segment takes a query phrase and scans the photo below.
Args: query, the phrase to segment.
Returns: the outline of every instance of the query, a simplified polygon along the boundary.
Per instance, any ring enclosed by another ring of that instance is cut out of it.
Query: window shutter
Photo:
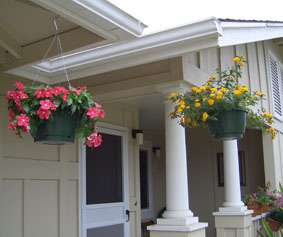
[[[270,67],[270,71],[272,87],[273,100],[274,110],[275,114],[280,115],[278,116],[282,117],[282,106],[281,95],[279,95],[283,92],[281,88],[280,90],[280,85],[282,89],[283,83],[283,70],[278,71],[278,67],[277,62],[274,58],[270,56],[269,59]]]

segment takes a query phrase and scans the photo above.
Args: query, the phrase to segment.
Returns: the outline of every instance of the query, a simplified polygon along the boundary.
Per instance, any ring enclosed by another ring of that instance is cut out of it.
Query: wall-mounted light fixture
[[[139,129],[133,129],[132,132],[132,137],[135,139],[137,139],[138,144],[141,145],[143,144],[143,130]]]
[[[158,158],[160,157],[160,147],[152,147],[153,152],[155,157]]]

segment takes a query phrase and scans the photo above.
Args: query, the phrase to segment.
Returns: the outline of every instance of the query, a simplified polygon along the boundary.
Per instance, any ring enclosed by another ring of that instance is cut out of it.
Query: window
[[[139,155],[140,161],[139,159],[140,169],[140,189],[141,211],[141,219],[146,220],[144,219],[149,219],[154,218],[153,200],[152,179],[152,146],[150,142],[144,142],[144,143],[140,148]]]
[[[281,64],[279,62],[273,55],[269,55],[269,63],[270,75],[272,92],[273,104],[274,114],[281,119],[283,118],[283,68]]]

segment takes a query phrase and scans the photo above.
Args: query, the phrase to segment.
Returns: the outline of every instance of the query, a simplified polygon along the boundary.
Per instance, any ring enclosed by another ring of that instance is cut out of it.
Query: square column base
[[[249,210],[245,211],[239,212],[216,212],[212,214],[215,216],[215,224],[217,236],[218,237],[232,236],[239,237],[253,237],[252,232],[252,225],[253,227],[252,218],[252,214],[253,212]]]
[[[205,232],[205,228],[209,225],[206,223],[202,223],[196,222],[195,221],[199,219],[193,219],[185,221],[185,223],[186,223],[195,222],[193,223],[194,224],[181,225],[179,224],[184,223],[184,219],[181,221],[177,219],[172,219],[169,221],[169,219],[162,219],[166,221],[164,222],[159,219],[157,220],[163,224],[158,224],[150,226],[149,225],[147,229],[150,231],[150,237],[204,237],[206,236]],[[172,223],[168,223],[168,221],[171,222]],[[175,225],[172,224],[175,222]]]

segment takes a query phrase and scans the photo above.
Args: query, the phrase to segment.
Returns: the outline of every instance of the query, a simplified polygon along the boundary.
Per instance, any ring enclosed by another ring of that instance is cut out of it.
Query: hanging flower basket
[[[41,125],[39,125],[38,129],[34,137],[34,141],[38,143],[41,143],[55,145],[60,145],[64,144],[73,143],[75,138],[75,133],[79,125],[80,114],[76,113],[72,116],[70,111],[62,112],[64,111],[58,110],[53,113],[54,120],[53,122],[49,120],[45,120]]]
[[[67,89],[63,87],[53,87],[45,85],[26,87],[20,82],[15,82],[16,89],[7,93],[8,107],[10,120],[9,121],[9,128],[14,131],[16,135],[22,137],[22,133],[30,133],[35,142],[59,145],[74,142],[75,137],[82,138],[86,140],[85,144],[91,147],[95,147],[99,146],[102,140],[101,135],[98,134],[96,124],[99,118],[104,118],[104,112],[101,108],[101,106],[93,101],[85,86],[76,88],[70,87]]]
[[[226,110],[221,113],[217,116],[217,120],[211,120],[207,121],[207,124],[210,134],[214,140],[218,141],[225,140],[229,140],[240,139],[242,138],[246,128],[246,116],[247,112],[243,110]]]
[[[226,70],[220,69],[216,69],[217,75],[211,76],[205,84],[199,87],[192,87],[187,93],[173,93],[169,96],[169,100],[175,104],[174,110],[168,115],[173,119],[178,119],[178,123],[186,128],[203,127],[208,127],[211,135],[215,140],[229,140],[242,138],[246,127],[246,120],[248,116],[250,126],[269,134],[273,140],[277,133],[273,127],[269,127],[273,124],[273,116],[267,112],[263,107],[256,112],[251,108],[259,103],[258,102],[264,99],[264,95],[258,91],[251,91],[246,85],[240,85],[239,81],[242,76],[242,67],[244,67],[246,62],[243,56],[233,58],[235,65]]]

